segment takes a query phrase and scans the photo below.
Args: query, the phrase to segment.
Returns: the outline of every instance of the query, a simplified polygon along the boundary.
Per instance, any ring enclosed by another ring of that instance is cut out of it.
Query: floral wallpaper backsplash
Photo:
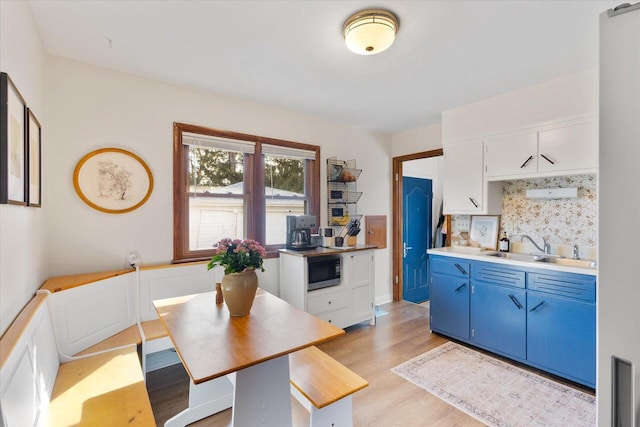
[[[597,175],[575,175],[569,176],[507,181],[503,182],[502,211],[500,223],[500,237],[505,230],[513,245],[519,243],[522,235],[529,235],[541,246],[543,236],[553,247],[564,246],[572,248],[575,243],[580,247],[581,255],[589,248],[595,250],[597,243]],[[578,198],[546,199],[526,199],[526,189],[563,188],[572,188],[577,186]],[[458,225],[460,219],[468,219],[468,216],[453,215],[452,220],[453,236],[461,231]]]

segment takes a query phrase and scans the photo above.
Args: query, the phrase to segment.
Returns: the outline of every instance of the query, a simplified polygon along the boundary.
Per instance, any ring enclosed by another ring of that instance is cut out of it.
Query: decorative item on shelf
[[[266,251],[257,241],[249,239],[244,240],[225,238],[214,244],[215,252],[207,266],[208,270],[218,266],[224,267],[224,275],[221,281],[221,287],[223,299],[229,310],[231,316],[238,317],[248,315],[254,300],[259,281],[254,270],[259,269],[264,272],[263,260],[266,255]]]
[[[499,225],[499,215],[493,216],[485,215],[481,216],[473,215],[471,218],[471,222],[469,236],[469,246],[484,248],[493,250],[497,249]]]
[[[356,160],[350,160],[347,161],[339,160],[335,157],[327,158],[327,190],[328,226],[347,226],[351,220],[360,219],[362,216],[357,214],[357,204],[363,192],[357,192],[357,181],[362,171],[356,168]]]

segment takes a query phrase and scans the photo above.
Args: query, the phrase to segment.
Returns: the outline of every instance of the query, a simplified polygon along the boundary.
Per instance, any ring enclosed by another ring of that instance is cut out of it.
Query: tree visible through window
[[[239,238],[253,238],[265,246],[272,256],[285,242],[285,216],[292,214],[319,214],[319,147],[315,146],[186,125],[176,123],[174,127],[174,257],[176,261],[206,258],[212,253],[211,245],[224,237]]]

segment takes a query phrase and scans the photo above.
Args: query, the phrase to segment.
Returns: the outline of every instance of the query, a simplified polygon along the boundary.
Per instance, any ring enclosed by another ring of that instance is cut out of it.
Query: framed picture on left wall
[[[7,73],[0,73],[0,204],[27,205],[27,187],[28,179],[26,175],[26,103]]]
[[[27,158],[28,190],[27,194],[28,200],[28,206],[37,207],[41,207],[41,125],[30,108],[27,108]]]

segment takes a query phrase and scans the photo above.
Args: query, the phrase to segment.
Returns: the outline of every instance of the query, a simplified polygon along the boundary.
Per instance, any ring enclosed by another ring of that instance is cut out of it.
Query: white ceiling
[[[600,13],[622,1],[200,1],[84,1],[30,0],[30,4],[46,49],[52,54],[160,80],[230,95],[321,116],[371,130],[394,133],[439,122],[442,111],[525,86],[595,67],[598,59],[598,21]],[[341,32],[343,23],[352,12],[369,7],[382,7],[393,11],[399,17],[400,27],[395,44],[380,55],[357,56],[346,49]]]

